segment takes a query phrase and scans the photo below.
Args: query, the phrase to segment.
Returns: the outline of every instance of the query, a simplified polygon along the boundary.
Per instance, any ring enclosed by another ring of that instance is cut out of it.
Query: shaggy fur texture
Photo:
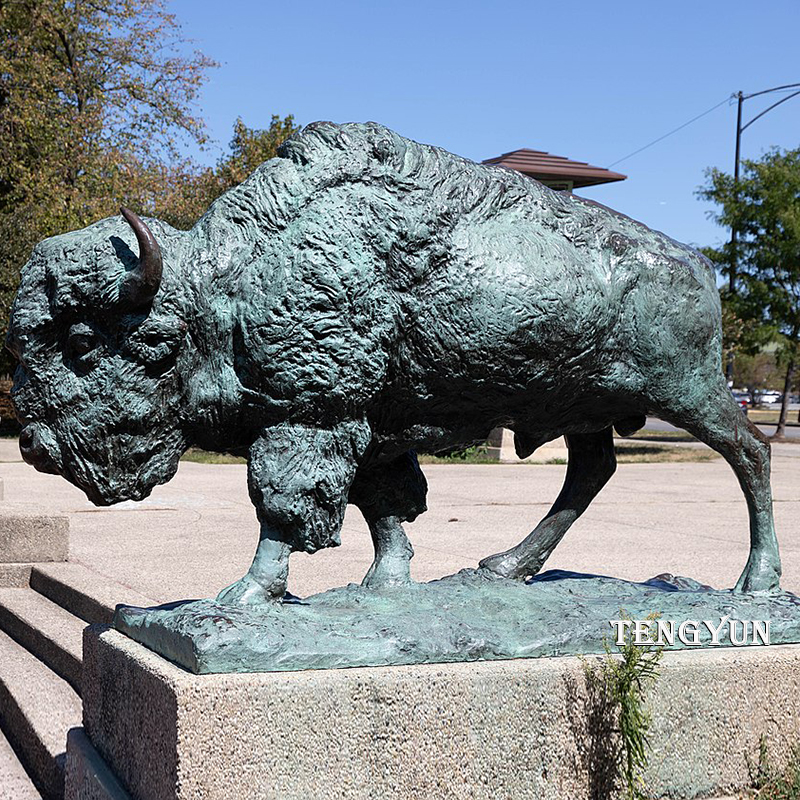
[[[433,147],[410,141],[379,125],[315,123],[291,138],[246,181],[217,200],[190,232],[149,221],[164,256],[164,280],[151,308],[134,310],[119,304],[119,278],[136,264],[136,246],[127,224],[117,217],[40,244],[23,273],[8,340],[21,361],[15,400],[30,432],[32,463],[65,475],[99,503],[143,496],[174,473],[181,452],[190,445],[250,454],[250,488],[262,527],[262,539],[308,550],[336,544],[347,494],[367,516],[376,541],[391,540],[394,555],[407,550],[396,530],[425,508],[425,484],[411,451],[443,452],[473,444],[499,424],[514,429],[520,456],[565,433],[573,455],[565,489],[526,556],[488,565],[514,577],[535,570],[613,471],[612,424],[630,433],[652,412],[688,429],[728,457],[750,502],[753,585],[777,585],[777,561],[768,485],[768,449],[733,404],[720,372],[720,309],[713,269],[697,252],[595,203],[553,191],[513,171],[476,164]]]

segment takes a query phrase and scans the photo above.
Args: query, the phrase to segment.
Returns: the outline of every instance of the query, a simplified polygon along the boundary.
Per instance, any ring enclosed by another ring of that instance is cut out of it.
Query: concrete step
[[[31,780],[5,736],[0,731],[0,800],[42,800],[42,796]]]
[[[32,588],[88,623],[97,623],[110,624],[116,605],[121,604],[145,607],[157,605],[158,602],[112,580],[78,563],[60,563],[34,564],[31,571],[30,584]]]
[[[0,562],[0,588],[28,588],[30,584],[31,563],[4,563]]]
[[[65,787],[65,796],[70,800],[133,800],[91,743],[83,728],[72,728],[68,736]]]
[[[36,505],[3,503],[0,507],[0,562],[22,563],[60,561],[66,561],[68,551],[69,529],[69,520],[67,516],[59,515],[42,515]]]
[[[47,667],[31,653],[5,633],[0,632],[0,727],[44,798],[48,800],[59,800],[63,797],[66,736],[68,730],[82,724],[81,700],[70,685]]]
[[[54,672],[69,682],[76,692],[80,693],[82,666],[82,639],[85,622],[31,589],[7,588],[0,590],[0,628],[39,659]]]

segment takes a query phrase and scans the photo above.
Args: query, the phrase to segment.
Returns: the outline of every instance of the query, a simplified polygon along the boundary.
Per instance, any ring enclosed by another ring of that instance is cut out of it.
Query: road
[[[675,431],[682,430],[670,424],[654,417],[648,417],[646,427],[648,430],[659,431]],[[800,439],[800,426],[794,425],[788,425],[786,429],[786,437],[792,439]],[[776,431],[776,424],[758,424],[758,427],[765,435],[770,436]],[[790,414],[795,419],[789,421],[796,421],[796,413]]]

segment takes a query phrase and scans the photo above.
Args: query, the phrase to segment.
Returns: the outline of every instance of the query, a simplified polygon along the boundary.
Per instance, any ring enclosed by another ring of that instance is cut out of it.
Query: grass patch
[[[246,464],[247,460],[241,457],[225,454],[207,451],[196,448],[191,448],[181,457],[181,461],[205,464]]]
[[[685,431],[680,430],[672,431],[663,431],[644,428],[638,431],[630,437],[624,437],[623,440],[636,439],[651,441],[678,442],[691,442],[698,441],[694,436]],[[615,439],[622,439],[623,437],[615,437]]]
[[[749,418],[753,423],[770,424],[777,424],[779,420],[779,410],[755,409],[750,409],[748,413]],[[787,415],[787,426],[798,426],[798,415],[797,411],[789,411]]]
[[[615,446],[618,463],[664,463],[709,461],[718,458],[718,454],[710,450],[695,448],[682,448],[668,445],[619,442]],[[445,464],[450,465],[485,465],[502,463],[489,455],[488,446],[476,446],[444,456],[418,454],[418,460],[421,465]],[[207,451],[197,448],[191,448],[181,457],[182,461],[213,465],[246,464],[247,460],[242,457]],[[564,465],[568,461],[563,458],[552,458],[543,463],[547,465]],[[518,463],[531,465],[531,461]]]
[[[694,462],[705,462],[719,459],[720,455],[715,451],[704,448],[693,448],[656,444],[623,443],[618,441],[614,446],[618,464],[633,463],[671,463]]]
[[[424,454],[418,454],[418,462],[423,465],[428,464],[497,464],[501,462],[490,456],[488,447],[485,445],[471,447],[461,451],[457,451],[449,454],[440,456]]]
[[[753,791],[742,796],[760,800],[800,800],[800,746],[796,745],[793,749],[785,769],[781,770],[776,768],[770,760],[764,735],[760,739],[758,761],[754,764],[748,760],[748,767]]]

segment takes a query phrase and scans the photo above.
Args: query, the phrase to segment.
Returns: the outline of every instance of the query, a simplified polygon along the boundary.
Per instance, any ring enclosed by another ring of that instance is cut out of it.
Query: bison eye
[[[99,341],[97,336],[93,330],[87,325],[83,324],[76,324],[71,327],[68,339],[68,350],[71,355],[78,358],[84,356],[94,350],[97,346]]]

